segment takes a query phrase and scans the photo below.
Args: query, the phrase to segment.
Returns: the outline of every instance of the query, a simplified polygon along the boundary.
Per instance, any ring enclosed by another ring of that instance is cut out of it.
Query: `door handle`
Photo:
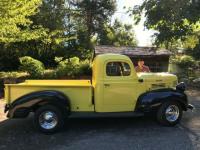
[[[109,84],[104,84],[105,87],[109,87],[111,85]]]
[[[144,80],[142,79],[138,79],[138,81],[142,83]]]

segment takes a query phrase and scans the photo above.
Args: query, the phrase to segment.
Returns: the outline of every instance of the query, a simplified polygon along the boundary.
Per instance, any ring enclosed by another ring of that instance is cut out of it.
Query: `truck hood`
[[[149,88],[153,89],[162,88],[174,88],[177,84],[177,76],[169,73],[137,73],[137,74],[139,78],[139,79],[143,79],[144,83],[146,83],[148,87]]]

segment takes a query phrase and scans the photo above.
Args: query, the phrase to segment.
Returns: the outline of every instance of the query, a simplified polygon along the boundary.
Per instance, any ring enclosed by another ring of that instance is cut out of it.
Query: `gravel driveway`
[[[3,102],[0,102],[0,150],[13,150],[33,150],[47,149],[54,150],[126,150],[143,149],[154,150],[158,149],[167,150],[187,150],[200,149],[200,94],[196,94],[190,93],[189,100],[195,105],[196,109],[194,112],[186,112],[180,125],[173,127],[163,127],[159,125],[151,119],[146,117],[140,117],[132,118],[134,117],[112,118],[92,118],[70,119],[65,127],[62,132],[57,133],[53,135],[44,135],[35,131],[32,122],[32,116],[27,119],[11,120],[7,120],[3,114]]]

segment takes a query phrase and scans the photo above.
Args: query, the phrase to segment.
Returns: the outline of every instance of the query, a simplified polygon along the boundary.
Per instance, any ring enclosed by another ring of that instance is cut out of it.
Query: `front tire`
[[[181,105],[177,102],[172,101],[168,101],[168,102],[162,104],[160,108],[158,110],[157,115],[157,119],[159,123],[165,126],[174,126],[179,123],[182,117],[182,109]]]
[[[62,113],[57,107],[50,105],[45,105],[36,110],[34,118],[34,123],[36,128],[40,131],[47,134],[54,133],[59,130],[64,126],[64,118]]]

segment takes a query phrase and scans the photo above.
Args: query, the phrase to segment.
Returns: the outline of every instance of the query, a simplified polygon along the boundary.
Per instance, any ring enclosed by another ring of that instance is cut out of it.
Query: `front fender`
[[[8,112],[7,117],[12,118],[21,118],[25,117],[32,111],[38,107],[42,105],[48,104],[52,104],[59,107],[63,112],[68,113],[69,113],[70,109],[70,102],[68,97],[62,93],[58,91],[53,91],[47,90],[49,91],[41,91],[30,93],[21,97],[17,99],[7,107]]]
[[[186,94],[183,92],[178,91],[173,89],[158,89],[160,90],[155,90],[147,92],[139,96],[138,101],[137,99],[136,109],[137,111],[148,112],[156,110],[161,106],[161,104],[167,101],[176,101],[180,103],[183,109],[184,110],[186,111],[187,110],[188,102]]]

